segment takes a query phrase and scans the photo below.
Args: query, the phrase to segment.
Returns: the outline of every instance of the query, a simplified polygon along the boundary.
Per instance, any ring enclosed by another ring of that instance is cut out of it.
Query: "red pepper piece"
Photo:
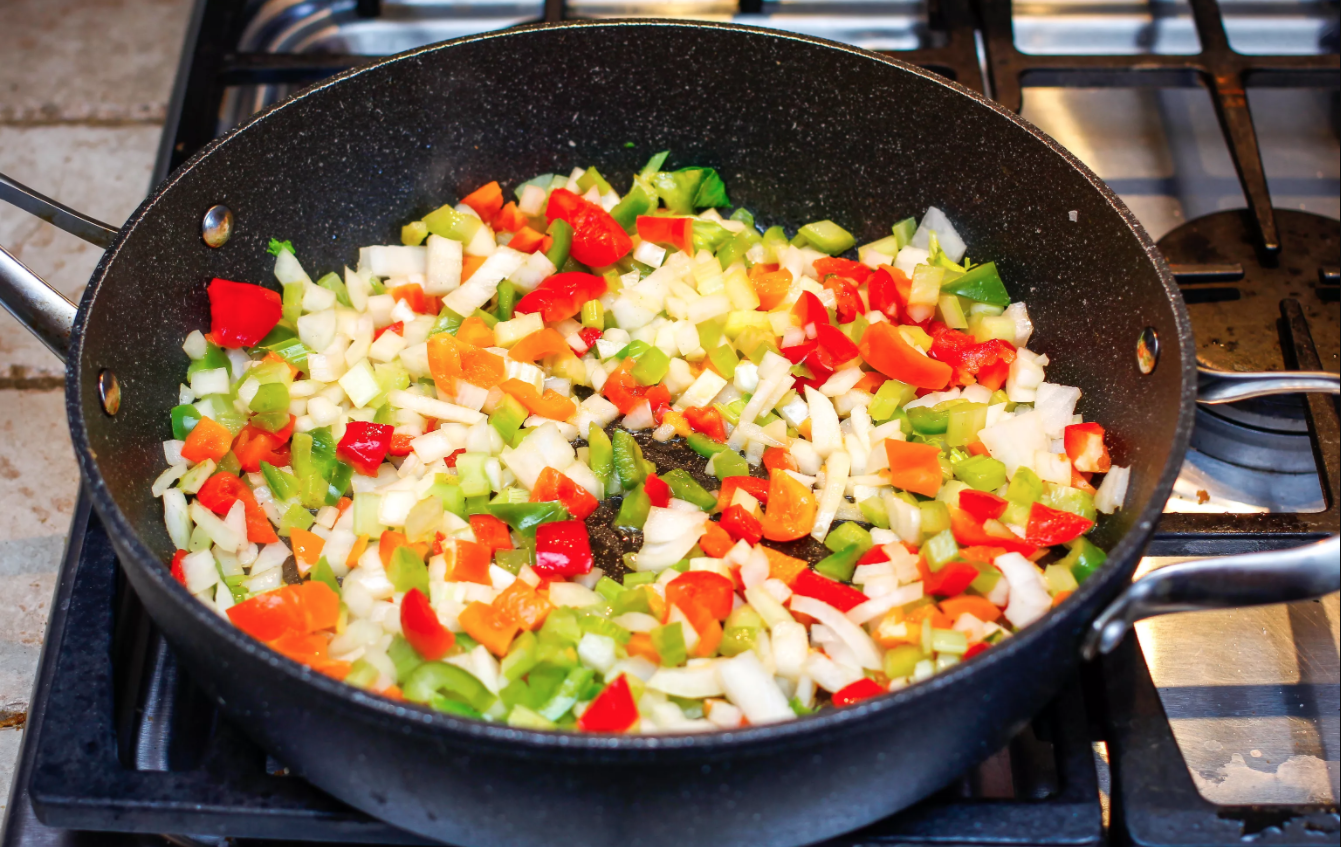
[[[1009,503],[1003,498],[989,492],[967,489],[960,492],[959,499],[959,506],[979,521],[1001,518]]]
[[[748,476],[732,476],[724,479],[719,495],[717,509],[724,510],[731,505],[735,492],[739,488],[754,496],[762,504],[767,504],[769,492],[769,480]]]
[[[238,348],[255,346],[273,329],[282,316],[282,300],[278,293],[261,286],[215,278],[208,286],[211,316],[211,334],[221,347]]]
[[[820,575],[809,569],[801,572],[791,584],[792,591],[796,594],[813,598],[826,603],[845,613],[869,599],[864,593],[852,587]]]
[[[583,522],[576,520],[545,523],[536,528],[536,561],[533,569],[546,578],[574,576],[589,573],[594,563],[586,528]]]
[[[278,539],[264,511],[257,502],[250,488],[235,475],[224,472],[218,472],[211,476],[198,491],[197,500],[210,511],[221,516],[226,516],[236,501],[241,500],[244,506],[248,540],[257,543],[274,543]]]
[[[552,190],[546,211],[546,218],[551,221],[556,218],[565,220],[574,230],[570,254],[577,261],[590,267],[596,268],[613,264],[632,250],[632,240],[619,224],[602,208],[563,188]]]
[[[441,624],[427,597],[417,588],[411,588],[405,595],[402,601],[400,617],[402,631],[406,639],[415,650],[427,661],[436,661],[444,657],[453,646],[455,641],[454,634]]]
[[[546,502],[557,501],[563,504],[570,514],[579,520],[584,520],[594,512],[600,503],[585,489],[565,475],[551,467],[546,467],[539,476],[530,498],[530,502]]]
[[[390,444],[389,450],[389,454],[393,456],[401,457],[409,455],[413,451],[412,444],[414,437],[410,435],[393,433]]]
[[[187,551],[178,549],[174,554],[170,566],[170,574],[181,584],[186,585],[186,578],[182,564],[182,560],[188,555]]]
[[[871,309],[881,311],[891,322],[905,313],[911,290],[911,279],[901,271],[891,266],[881,265],[868,280],[868,293]]]
[[[753,545],[758,543],[762,538],[762,530],[761,523],[742,506],[737,504],[729,506],[723,511],[720,522],[723,529],[736,541],[744,540]]]
[[[546,323],[554,323],[577,315],[586,301],[597,299],[607,292],[607,283],[603,277],[580,272],[568,272],[553,275],[542,281],[536,289],[523,296],[515,308],[515,312],[525,314],[539,312]]]
[[[1092,422],[1068,425],[1064,431],[1064,442],[1065,450],[1076,471],[1091,473],[1103,473],[1111,470],[1111,459],[1104,442],[1105,431],[1101,425]]]
[[[591,327],[585,327],[577,333],[582,342],[581,350],[570,344],[570,347],[576,355],[582,356],[591,349],[603,334],[602,330]]]
[[[1074,540],[1087,532],[1094,526],[1094,522],[1081,516],[1048,507],[1036,502],[1031,507],[1028,523],[1026,527],[1026,540],[1038,546],[1054,546]]]
[[[842,688],[831,696],[833,705],[839,707],[846,706],[887,693],[886,689],[870,678],[863,678]]]
[[[719,411],[711,407],[688,407],[683,412],[684,416],[692,429],[720,443],[725,442],[727,438],[725,426]]]
[[[856,344],[844,333],[831,325],[825,324],[816,326],[816,339],[821,347],[831,358],[834,365],[843,364],[859,356],[859,350]]]
[[[671,398],[669,390],[663,385],[659,384],[649,388],[645,396],[649,404],[655,422],[659,425],[665,413],[670,410]]]
[[[931,571],[923,559],[919,558],[918,567],[923,583],[925,593],[936,596],[949,597],[963,593],[980,573],[976,567],[966,562],[956,561],[947,563],[938,571]]]
[[[590,732],[622,732],[628,730],[637,722],[639,714],[628,685],[626,676],[621,674],[601,691],[591,702],[578,721],[579,730]]]
[[[383,327],[374,330],[374,340],[379,339],[384,333],[389,332],[403,336],[404,332],[404,322],[398,321]]]
[[[644,489],[649,498],[652,506],[665,508],[669,506],[672,498],[672,492],[668,484],[654,474],[649,474],[644,483]]]
[[[678,606],[692,619],[696,611],[701,611],[713,620],[720,621],[725,620],[732,610],[735,587],[731,580],[719,574],[708,571],[690,571],[678,576],[666,585],[666,603]]]
[[[768,447],[764,452],[762,459],[765,468],[771,472],[776,469],[798,471],[799,467],[786,448]]]
[[[963,655],[962,660],[967,660],[987,650],[991,646],[984,642],[979,642],[969,646],[965,653]]]
[[[250,473],[255,473],[261,470],[260,463],[264,461],[276,466],[284,466],[290,462],[279,454],[286,451],[285,440],[278,435],[249,424],[239,433],[232,446],[232,450],[237,458],[242,469]]]
[[[660,244],[670,244],[682,252],[693,255],[692,228],[693,219],[688,217],[652,216],[639,216],[636,221],[637,233],[642,240]]]
[[[997,521],[992,524],[994,531],[989,533],[984,521],[979,521],[960,508],[950,508],[952,532],[961,548],[978,546],[1002,548],[1009,552],[1016,552],[1027,557],[1033,555],[1037,550],[1037,545],[1016,536]]]
[[[817,296],[813,292],[803,291],[793,307],[792,313],[798,317],[801,327],[805,327],[813,322],[816,326],[823,325],[828,325],[830,321],[828,313]]]
[[[447,456],[444,460],[445,466],[449,468],[455,468],[459,456],[466,452],[464,449],[457,449]]]
[[[404,301],[417,314],[437,314],[436,298],[431,298],[426,295],[421,286],[416,283],[407,283],[387,290],[395,301]]]
[[[837,276],[831,276],[823,284],[825,289],[834,292],[838,323],[845,324],[854,320],[858,316],[866,313],[866,305],[862,300],[855,283],[849,278]]]
[[[476,514],[469,517],[469,523],[477,542],[488,547],[492,552],[500,549],[511,550],[514,546],[507,526],[503,521],[491,515],[483,514]]]
[[[390,450],[393,433],[392,425],[357,421],[352,421],[347,424],[345,433],[337,446],[337,457],[351,464],[357,472],[365,476],[375,477],[380,466]]]
[[[813,266],[819,278],[825,282],[830,275],[835,275],[848,278],[858,285],[866,281],[874,273],[872,269],[856,261],[834,257],[826,257],[814,261]]]
[[[858,561],[857,565],[874,564],[891,560],[888,554],[881,546],[875,546],[868,550]]]

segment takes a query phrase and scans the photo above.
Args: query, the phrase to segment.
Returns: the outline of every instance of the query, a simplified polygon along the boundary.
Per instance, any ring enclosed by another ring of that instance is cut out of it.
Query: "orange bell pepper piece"
[[[800,573],[808,568],[808,564],[803,560],[788,556],[766,546],[760,546],[769,560],[769,577],[778,579],[790,586]]]
[[[542,244],[545,236],[525,225],[517,231],[508,243],[508,247],[523,253],[534,253]]]
[[[186,438],[181,453],[183,457],[193,462],[201,462],[208,459],[218,462],[228,453],[234,437],[227,428],[207,417],[202,417]]]
[[[553,608],[551,603],[531,586],[518,578],[494,599],[493,606],[501,612],[516,620],[522,629],[533,631],[539,628]]]
[[[771,311],[779,305],[791,289],[793,279],[790,271],[776,268],[771,271],[752,276],[755,291],[760,301],[759,311]]]
[[[723,558],[735,543],[727,532],[717,522],[708,522],[706,531],[699,541],[699,545],[711,558]]]
[[[501,188],[496,180],[485,185],[463,198],[461,202],[474,210],[483,221],[491,221],[503,209],[503,196]]]
[[[501,390],[513,396],[533,414],[554,420],[565,421],[576,413],[576,405],[571,400],[551,389],[547,389],[542,396],[531,384],[515,379],[508,379],[499,386]]]
[[[314,565],[319,561],[325,540],[314,533],[294,526],[290,531],[290,538],[295,559],[308,565]]]
[[[391,288],[387,292],[397,301],[405,301],[416,314],[436,314],[436,310],[431,311],[430,299],[426,296],[421,286],[416,283],[407,283],[407,284]]]
[[[943,480],[943,476],[938,457],[940,451],[935,445],[906,442],[887,439],[885,445],[889,466],[889,480],[893,486],[934,498],[940,489]]]
[[[456,539],[443,545],[443,554],[447,562],[447,579],[456,582],[471,582],[484,585],[492,585],[489,573],[492,552],[490,548],[480,543]]]
[[[482,348],[496,346],[496,337],[494,331],[480,317],[471,315],[464,320],[458,329],[455,337],[458,341]]]
[[[454,393],[456,389],[455,381],[458,377],[474,385],[487,388],[496,385],[504,379],[506,371],[503,359],[499,356],[470,343],[453,337],[446,333],[439,333],[430,337],[428,343],[428,356],[430,369],[436,385],[446,393]]]
[[[501,611],[493,606],[479,601],[473,601],[458,615],[458,620],[464,630],[474,639],[496,656],[503,657],[520,627],[519,623],[511,615]]]
[[[772,470],[770,474],[768,502],[761,524],[763,536],[769,540],[780,541],[796,540],[809,534],[813,526],[818,509],[818,501],[813,493],[783,470]]]
[[[948,385],[953,375],[953,368],[949,365],[931,358],[906,341],[898,329],[887,322],[877,322],[866,329],[858,346],[860,354],[867,364],[889,377],[925,389],[943,389]]]
[[[555,330],[551,328],[546,328],[527,335],[509,350],[509,357],[520,362],[533,363],[542,358],[563,353],[571,353],[571,349],[563,337]]]
[[[660,657],[652,642],[649,633],[633,633],[625,646],[626,651],[630,657],[641,656],[656,665],[660,665]]]
[[[938,603],[942,612],[953,621],[957,621],[961,615],[967,613],[984,622],[993,622],[1001,616],[1001,610],[987,599],[976,595],[964,594],[942,600]]]
[[[527,226],[527,217],[519,211],[514,201],[508,201],[493,218],[492,225],[495,231],[518,232],[522,227]]]
[[[468,281],[471,276],[484,264],[485,257],[467,255],[463,257],[461,280],[463,282]]]

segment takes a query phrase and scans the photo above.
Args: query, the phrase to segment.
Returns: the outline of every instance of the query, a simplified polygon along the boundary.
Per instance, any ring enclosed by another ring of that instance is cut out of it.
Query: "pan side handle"
[[[1341,392],[1341,375],[1322,371],[1241,372],[1228,372],[1198,367],[1198,402],[1204,404],[1220,404],[1267,396],[1294,393],[1322,393],[1335,395]]]
[[[0,246],[0,304],[63,361],[67,359],[70,337],[76,313],[76,306],[49,285],[6,250]]]
[[[1273,604],[1315,598],[1341,589],[1341,536],[1335,536],[1290,550],[1263,552],[1175,564],[1153,571],[1135,582],[1099,615],[1092,624],[1082,648],[1086,660],[1110,652],[1121,642],[1136,621],[1168,613]]]

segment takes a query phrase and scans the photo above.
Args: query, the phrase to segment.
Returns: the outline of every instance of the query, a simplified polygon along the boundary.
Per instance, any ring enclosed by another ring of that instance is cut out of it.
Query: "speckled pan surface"
[[[803,844],[859,826],[918,800],[994,750],[1047,699],[1076,660],[1083,626],[1126,581],[1166,498],[1188,439],[1192,396],[1190,331],[1172,280],[1135,220],[1097,178],[1034,128],[939,77],[864,52],[814,39],[723,25],[603,22],[539,27],[466,39],[398,56],[315,87],[260,116],[184,165],[136,212],[94,275],[77,321],[66,397],[82,467],[132,584],[197,679],[279,759],[345,801],[411,830],[463,845],[616,844]],[[270,653],[190,599],[161,566],[171,548],[148,484],[162,467],[161,442],[186,359],[179,346],[185,332],[209,323],[204,285],[213,275],[274,285],[267,239],[291,238],[307,267],[324,270],[355,262],[357,244],[396,243],[400,224],[493,178],[511,184],[539,173],[596,164],[621,186],[653,151],[671,149],[670,165],[709,164],[722,172],[734,203],[752,209],[762,223],[789,226],[830,217],[866,241],[884,234],[889,223],[937,204],[955,220],[975,259],[995,259],[1013,295],[1031,304],[1037,349],[1053,357],[1050,379],[1083,387],[1083,413],[1109,427],[1116,461],[1134,466],[1130,508],[1102,525],[1098,541],[1116,547],[1105,570],[1069,602],[1007,645],[901,694],[786,725],[689,738],[607,738],[526,732],[407,709],[335,683]],[[235,211],[238,232],[224,248],[211,251],[199,238],[200,217],[217,202]],[[94,384],[100,368],[113,368],[123,387],[122,409],[114,420],[100,412]],[[1132,350],[1146,325],[1160,333],[1163,360],[1152,376],[1140,376]]]

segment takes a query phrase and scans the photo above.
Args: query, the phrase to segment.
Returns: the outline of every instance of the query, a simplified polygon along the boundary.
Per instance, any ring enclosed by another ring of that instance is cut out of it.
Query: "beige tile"
[[[161,127],[150,125],[131,125],[116,127],[67,125],[11,126],[0,124],[0,170],[14,179],[87,214],[117,226],[139,205],[148,191]],[[0,244],[76,303],[103,251],[9,205],[0,203]],[[60,376],[61,364],[6,313],[0,311],[0,387],[5,379]]]
[[[0,391],[0,541],[65,535],[71,517],[79,482],[79,474],[69,436],[61,391]]]
[[[191,0],[6,0],[0,4],[0,32],[4,32],[4,57],[0,64],[0,122],[162,121],[192,5]]]

